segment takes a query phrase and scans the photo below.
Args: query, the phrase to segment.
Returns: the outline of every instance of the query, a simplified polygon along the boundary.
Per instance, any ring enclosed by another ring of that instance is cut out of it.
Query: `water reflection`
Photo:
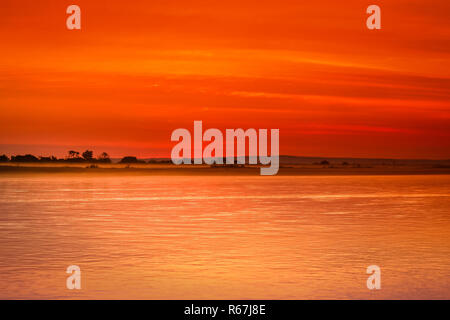
[[[0,235],[1,247],[0,271],[3,279],[0,285],[0,298],[133,298],[164,299],[221,299],[396,298],[450,298],[450,194],[450,179],[446,176],[406,176],[260,177],[184,177],[164,176],[126,177],[24,176],[26,177],[0,177]],[[80,265],[82,272],[82,291],[70,291],[65,288],[66,268],[72,264]],[[366,266],[377,264],[382,268],[382,290],[370,292],[366,286]]]

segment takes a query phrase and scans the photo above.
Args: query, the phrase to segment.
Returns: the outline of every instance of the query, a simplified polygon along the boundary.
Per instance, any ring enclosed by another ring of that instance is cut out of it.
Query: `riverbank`
[[[87,165],[73,164],[75,165],[60,164],[6,164],[0,166],[0,175],[47,174],[96,175],[177,175],[183,176],[188,175],[205,175],[209,176],[234,175],[238,176],[253,175],[260,175],[260,171],[259,166],[246,166],[242,168],[226,167],[222,166],[216,167],[212,167],[205,165],[182,165],[178,166],[170,164],[145,164],[127,165],[119,164]],[[426,166],[378,166],[356,167],[343,166],[297,165],[281,166],[277,175],[286,176],[331,175],[418,175],[441,174],[450,174],[450,167]]]

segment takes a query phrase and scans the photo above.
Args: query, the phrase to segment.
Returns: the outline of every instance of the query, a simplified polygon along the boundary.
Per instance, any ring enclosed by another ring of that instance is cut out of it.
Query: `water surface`
[[[91,176],[32,175],[0,177],[0,298],[78,298],[169,299],[337,299],[419,298],[450,299],[450,177],[445,175],[419,176],[280,176],[273,177],[249,176],[144,176]],[[82,290],[66,290],[66,267],[73,264],[80,266],[82,274]],[[373,264],[381,266],[381,290],[368,290],[366,268]]]

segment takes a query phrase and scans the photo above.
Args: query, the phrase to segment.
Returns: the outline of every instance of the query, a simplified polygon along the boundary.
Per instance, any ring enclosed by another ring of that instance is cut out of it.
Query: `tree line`
[[[103,152],[96,157],[95,158],[92,150],[87,150],[81,153],[74,150],[70,150],[65,158],[58,158],[54,156],[50,156],[46,157],[42,156],[37,157],[31,154],[19,155],[11,156],[11,158],[4,154],[0,156],[0,162],[58,162],[81,163],[85,162],[94,163],[110,163],[112,162],[110,157],[107,152]],[[137,157],[133,156],[124,156],[118,163],[125,163],[129,164],[133,163],[137,164],[141,163],[148,163],[145,161],[137,159]],[[150,163],[160,163],[171,162],[169,161],[161,161],[151,160],[147,162]]]

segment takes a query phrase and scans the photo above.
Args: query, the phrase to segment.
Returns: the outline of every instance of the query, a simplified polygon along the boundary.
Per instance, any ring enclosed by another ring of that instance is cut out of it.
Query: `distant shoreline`
[[[137,165],[112,164],[96,165],[90,168],[89,164],[79,165],[71,165],[63,164],[57,165],[49,163],[50,164],[6,164],[0,165],[0,176],[13,175],[45,174],[60,175],[146,175],[150,176],[155,175],[187,176],[185,175],[200,176],[222,176],[226,175],[235,176],[260,176],[259,166],[247,166],[243,168],[221,167],[217,167],[213,168],[206,165],[185,165],[177,166],[169,164],[149,164]],[[321,176],[334,175],[434,175],[446,175],[450,174],[450,167],[444,166],[440,167],[426,166],[382,166],[360,167],[336,166],[313,166],[292,165],[288,166],[281,166],[277,176],[303,176],[314,175]]]

